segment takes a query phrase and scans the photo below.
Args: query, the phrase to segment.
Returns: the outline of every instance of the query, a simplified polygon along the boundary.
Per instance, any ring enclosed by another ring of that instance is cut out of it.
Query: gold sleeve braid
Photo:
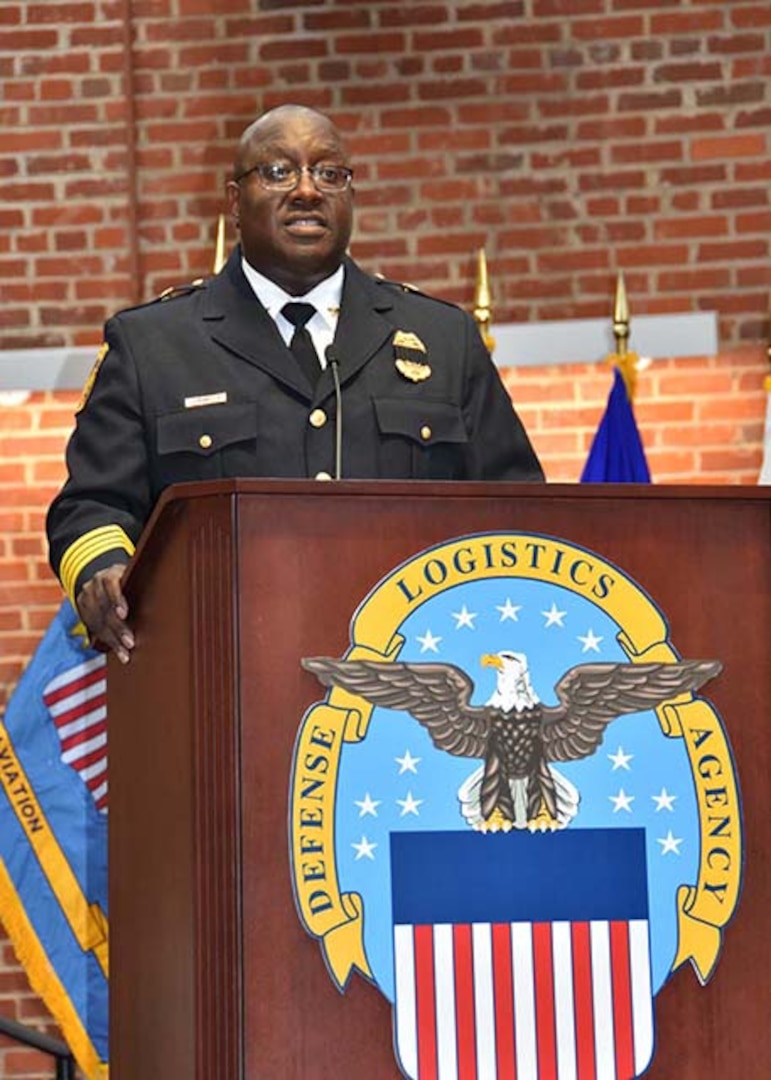
[[[109,551],[116,549],[124,550],[129,556],[133,555],[135,546],[122,528],[116,525],[97,527],[84,534],[68,547],[62,558],[59,569],[60,580],[70,600],[75,607],[74,589],[79,575],[92,560]]]

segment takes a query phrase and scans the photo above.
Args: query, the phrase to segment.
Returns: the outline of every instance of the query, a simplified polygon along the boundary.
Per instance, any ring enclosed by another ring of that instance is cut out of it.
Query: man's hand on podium
[[[121,582],[126,569],[125,564],[118,563],[99,571],[84,584],[76,599],[78,612],[89,633],[91,645],[101,651],[112,650],[120,661],[125,664],[129,662],[131,649],[135,646],[134,636],[126,621],[128,614],[128,605],[121,588]]]

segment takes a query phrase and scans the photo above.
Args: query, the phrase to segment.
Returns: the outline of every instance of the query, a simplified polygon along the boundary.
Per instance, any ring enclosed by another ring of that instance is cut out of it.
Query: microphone
[[[335,457],[334,478],[339,481],[342,477],[342,407],[341,390],[339,374],[339,358],[333,346],[329,345],[325,351],[326,362],[332,372],[335,390],[336,407],[335,430]]]

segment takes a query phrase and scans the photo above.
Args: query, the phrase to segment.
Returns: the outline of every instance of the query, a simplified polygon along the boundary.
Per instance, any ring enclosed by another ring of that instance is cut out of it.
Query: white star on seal
[[[416,800],[413,796],[411,791],[409,790],[405,799],[397,799],[396,801],[402,808],[400,817],[409,814],[414,814],[415,816],[419,816],[418,807],[423,804],[424,799]]]
[[[417,775],[417,764],[423,759],[413,757],[407,748],[403,757],[394,759],[400,767],[399,772],[399,776],[409,771]]]
[[[673,804],[677,797],[678,796],[668,793],[665,787],[662,787],[660,795],[653,795],[651,797],[656,804],[656,812],[663,810],[674,812]]]
[[[623,810],[631,814],[631,804],[636,798],[625,793],[623,788],[620,788],[617,796],[608,796],[609,800],[614,804],[613,814]]]
[[[582,652],[594,651],[600,653],[599,644],[603,639],[603,637],[595,635],[592,629],[589,629],[586,635],[582,636],[578,636],[577,640],[583,643],[583,647]]]
[[[523,605],[516,605],[512,604],[511,599],[507,597],[504,605],[496,605],[496,610],[500,611],[500,621],[502,622],[508,620],[518,622],[518,613],[521,609]]]
[[[622,747],[620,746],[615,754],[608,754],[607,756],[613,763],[612,771],[615,771],[620,768],[631,772],[629,762],[633,759],[634,755],[628,754],[624,752]]]
[[[428,628],[426,632],[423,636],[417,636],[417,640],[421,646],[421,654],[430,651],[435,653],[439,653],[438,644],[442,641],[441,637],[434,636]]]
[[[356,852],[355,860],[357,861],[362,858],[368,858],[374,861],[374,849],[378,846],[376,842],[371,842],[367,840],[366,836],[362,835],[360,843],[352,843],[351,845]]]
[[[563,620],[568,612],[557,609],[557,604],[553,602],[550,611],[541,611],[541,614],[546,620],[544,628],[547,628],[553,625],[564,628]]]
[[[683,838],[675,838],[671,830],[669,830],[665,838],[657,838],[657,842],[662,845],[661,855],[663,856],[669,853],[680,855],[679,845],[683,842]]]
[[[373,800],[368,792],[366,792],[363,800],[355,800],[355,805],[360,808],[359,817],[370,815],[377,818],[377,808],[381,803],[382,800]]]
[[[451,613],[456,622],[455,630],[465,627],[475,629],[473,620],[477,617],[477,613],[469,612],[465,603],[460,612]]]

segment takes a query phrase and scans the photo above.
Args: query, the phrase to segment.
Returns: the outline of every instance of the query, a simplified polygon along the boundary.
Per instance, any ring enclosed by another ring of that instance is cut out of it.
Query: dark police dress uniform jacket
[[[185,294],[124,311],[106,323],[106,352],[67,449],[68,480],[48,512],[51,563],[72,598],[95,570],[128,558],[159,494],[171,483],[239,477],[323,477],[334,473],[335,402],[332,372],[326,369],[313,389],[244,276],[238,247],[220,274]],[[348,259],[334,344],[342,388],[342,471],[345,478],[512,480],[542,480],[541,467],[471,317],[455,306],[367,275]]]

